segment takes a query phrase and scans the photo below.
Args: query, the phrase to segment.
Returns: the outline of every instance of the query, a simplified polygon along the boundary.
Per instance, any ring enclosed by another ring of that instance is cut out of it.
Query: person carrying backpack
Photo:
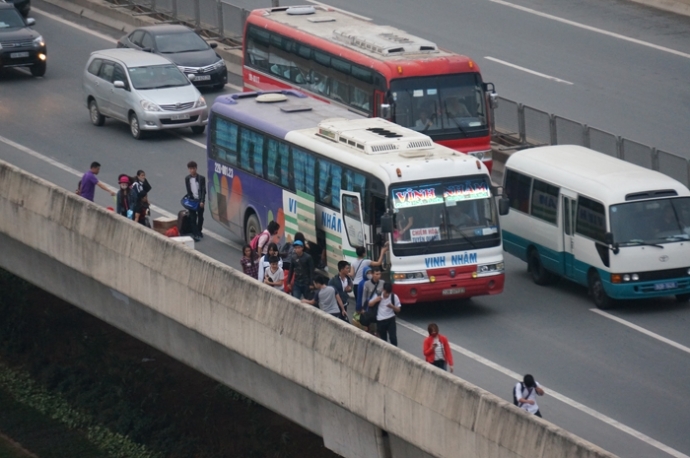
[[[377,318],[377,331],[381,339],[385,341],[389,340],[392,345],[397,346],[396,314],[401,311],[401,305],[398,297],[392,291],[392,284],[386,281],[383,287],[383,294],[369,301],[369,307],[378,304]]]
[[[523,381],[516,384],[513,391],[513,404],[524,410],[541,418],[542,416],[540,412],[539,407],[536,402],[536,395],[542,396],[544,395],[544,391],[531,374],[526,374],[523,379]]]
[[[254,251],[263,256],[267,254],[267,249],[273,238],[277,235],[281,225],[273,220],[268,223],[267,229],[262,232],[258,234],[250,241],[250,245]]]

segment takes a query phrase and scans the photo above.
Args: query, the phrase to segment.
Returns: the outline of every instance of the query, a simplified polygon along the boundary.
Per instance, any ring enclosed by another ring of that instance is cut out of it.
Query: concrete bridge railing
[[[553,457],[604,458],[613,455],[545,421],[529,415],[492,394],[437,369],[419,359],[251,279],[244,274],[95,205],[67,191],[0,160],[0,266],[57,295],[158,348],[322,436],[326,447],[346,457],[404,458],[408,457],[527,458]]]

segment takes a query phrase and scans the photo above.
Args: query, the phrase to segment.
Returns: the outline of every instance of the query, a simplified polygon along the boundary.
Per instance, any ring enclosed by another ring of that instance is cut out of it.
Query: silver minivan
[[[208,108],[204,99],[186,75],[181,72],[176,65],[164,57],[151,53],[130,49],[108,49],[92,53],[87,63],[83,76],[84,99],[89,111],[91,122],[97,126],[103,126],[106,117],[111,117],[129,124],[132,136],[136,139],[141,139],[146,131],[176,128],[190,127],[195,134],[202,134],[208,121]]]

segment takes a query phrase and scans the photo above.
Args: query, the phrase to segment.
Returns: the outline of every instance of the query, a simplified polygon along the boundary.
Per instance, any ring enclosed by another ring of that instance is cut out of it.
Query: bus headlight
[[[631,275],[632,282],[633,281],[638,281],[639,279],[639,275],[635,273]]]
[[[405,273],[392,273],[391,278],[395,281],[399,282],[412,281],[418,281],[423,280],[427,278],[426,272],[407,272]]]
[[[490,274],[488,275],[500,273],[504,271],[504,262],[500,262],[498,263],[486,264],[482,265],[478,265],[476,271],[477,275],[485,275]]]
[[[632,277],[628,274],[624,274],[623,277],[623,281],[625,282],[629,282],[631,278]]]

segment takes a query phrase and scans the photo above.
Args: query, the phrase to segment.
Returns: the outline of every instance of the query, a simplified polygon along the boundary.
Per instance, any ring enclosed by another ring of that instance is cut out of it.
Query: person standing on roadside
[[[97,186],[107,192],[113,197],[117,194],[113,191],[109,190],[108,187],[98,180],[97,176],[100,171],[101,164],[96,161],[92,162],[88,171],[84,173],[78,185],[77,194],[86,199],[93,202],[95,195],[95,187]]]
[[[277,245],[274,243],[269,243],[268,245],[267,252],[265,256],[260,257],[260,263],[258,273],[258,280],[263,283],[266,270],[270,267],[271,259],[275,256],[278,260],[278,266],[281,271],[283,270],[283,261],[278,256],[279,253]]]
[[[185,179],[186,190],[188,198],[198,201],[199,205],[197,210],[189,210],[189,214],[192,228],[192,237],[197,243],[203,236],[204,208],[205,204],[206,190],[206,181],[205,177],[197,173],[197,164],[194,160],[187,163],[189,174]]]
[[[319,275],[313,280],[314,286],[315,294],[313,299],[302,299],[302,302],[317,306],[323,311],[337,318],[347,321],[347,313],[338,294],[333,287],[326,284],[328,280],[326,277]]]
[[[355,298],[359,301],[365,300],[364,298],[360,300],[357,296],[358,292],[358,286],[363,280],[367,280],[363,276],[365,266],[370,268],[383,266],[383,258],[388,248],[385,244],[381,249],[378,261],[373,261],[365,258],[367,252],[365,247],[361,246],[356,248],[357,259],[352,263],[351,268],[353,279],[353,283],[355,287]]]
[[[304,245],[302,241],[297,240],[293,243],[294,253],[291,259],[287,282],[288,286],[292,285],[292,289],[291,293],[293,297],[300,299],[304,296],[307,300],[311,298],[311,293],[310,288],[313,282],[314,266],[314,262],[310,255],[304,252]]]
[[[516,384],[514,388],[514,404],[520,408],[541,418],[542,416],[540,412],[539,407],[536,402],[536,395],[543,396],[545,392],[531,374],[526,374],[523,379],[523,381]]]
[[[253,278],[258,280],[258,273],[260,261],[258,254],[256,254],[248,244],[243,247],[243,257],[241,258],[240,263],[243,269],[243,272]]]
[[[277,244],[277,236],[280,228],[280,224],[273,220],[268,223],[267,228],[260,234],[257,243],[257,253],[263,256],[267,254],[267,251],[270,244],[273,243]]]
[[[129,186],[129,177],[125,175],[121,175],[118,180],[120,188],[116,196],[116,213],[133,220],[134,208],[136,204],[133,190]]]
[[[369,304],[378,303],[377,320],[377,331],[380,338],[385,341],[389,340],[392,345],[397,346],[396,314],[401,311],[401,305],[397,296],[392,291],[392,284],[386,281],[383,287],[383,294],[370,301]]]
[[[423,343],[423,351],[426,361],[442,369],[453,373],[453,358],[449,343],[447,338],[439,333],[438,324],[432,323],[428,325],[428,337],[426,337]]]
[[[338,274],[329,281],[328,285],[333,287],[336,291],[340,298],[343,306],[346,312],[348,306],[350,297],[349,294],[352,290],[353,283],[349,275],[350,269],[350,265],[346,260],[342,260],[337,263],[338,270]]]

